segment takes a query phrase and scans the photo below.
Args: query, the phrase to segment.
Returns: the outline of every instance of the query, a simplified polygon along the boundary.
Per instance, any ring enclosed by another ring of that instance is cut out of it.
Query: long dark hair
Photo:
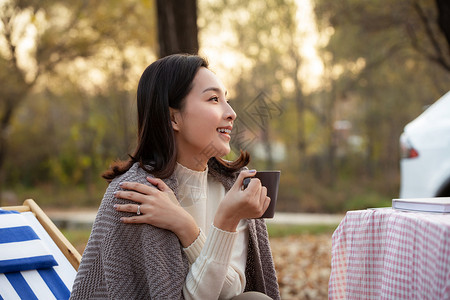
[[[176,166],[177,150],[175,143],[175,137],[172,127],[169,108],[182,110],[185,98],[192,89],[194,77],[201,67],[208,68],[208,62],[203,58],[195,55],[181,54],[175,54],[160,59],[154,62],[146,68],[141,77],[138,85],[137,94],[138,129],[138,139],[136,148],[133,155],[129,155],[130,159],[126,161],[117,161],[101,176],[109,181],[126,172],[135,162],[139,162],[140,167],[159,178],[167,178],[172,174]],[[231,162],[218,158],[214,158],[225,172],[233,173],[249,163],[250,157],[248,153],[241,151],[239,158]]]

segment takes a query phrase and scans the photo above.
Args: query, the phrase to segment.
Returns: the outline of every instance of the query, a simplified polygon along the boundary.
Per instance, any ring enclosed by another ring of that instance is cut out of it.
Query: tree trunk
[[[328,177],[326,182],[329,187],[333,187],[335,184],[337,175],[336,164],[337,140],[336,133],[334,128],[335,118],[335,107],[337,99],[337,92],[336,81],[331,81],[332,87],[329,96],[329,102],[326,108],[326,125],[328,133],[328,151],[327,155]]]
[[[13,96],[0,97],[0,101],[3,101],[3,106],[0,112],[0,207],[2,204],[2,199],[6,178],[6,174],[4,168],[4,164],[7,157],[8,145],[9,133],[10,129],[11,121],[21,101],[25,96],[28,90],[27,89],[21,94],[17,94]]]
[[[266,170],[273,170],[274,168],[274,162],[272,150],[273,150],[272,147],[269,134],[269,126],[266,126],[268,127],[263,130],[262,131],[262,137],[265,153],[266,151],[266,162],[265,160],[266,165],[266,167],[265,165]]]
[[[450,2],[447,0],[436,0],[436,3],[438,11],[438,23],[439,27],[442,31],[446,39],[448,45],[450,50]]]
[[[197,5],[196,0],[157,0],[158,30],[159,56],[162,57],[172,54],[179,53],[197,54],[199,49],[198,40],[197,13]]]
[[[299,157],[298,162],[298,168],[299,172],[305,172],[307,168],[306,163],[307,165],[306,156],[306,149],[305,118],[304,120],[305,112],[305,107],[304,98],[302,92],[302,87],[297,74],[300,68],[301,64],[300,59],[296,53],[297,52],[292,51],[292,54],[295,60],[295,68],[292,77],[294,81],[295,103],[297,122],[297,148]]]

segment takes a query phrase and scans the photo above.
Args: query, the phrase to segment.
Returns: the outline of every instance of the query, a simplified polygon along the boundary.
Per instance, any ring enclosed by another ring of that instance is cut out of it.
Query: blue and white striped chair
[[[24,206],[0,209],[0,299],[68,299],[81,257],[78,253],[34,201],[30,199],[25,201]]]

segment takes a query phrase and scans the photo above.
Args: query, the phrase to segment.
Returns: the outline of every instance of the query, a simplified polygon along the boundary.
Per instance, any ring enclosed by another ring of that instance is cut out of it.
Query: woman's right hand
[[[257,218],[261,217],[269,205],[270,203],[270,199],[267,195],[267,191],[266,187],[262,186],[260,180],[256,178],[252,178],[246,190],[242,190],[243,180],[247,177],[254,177],[257,171],[251,170],[245,170],[240,173],[236,181],[220,203],[214,219],[214,226],[220,229],[231,232],[235,231],[240,220],[243,219]]]
[[[199,229],[193,217],[179,205],[172,190],[160,179],[151,177],[147,177],[147,181],[154,186],[131,182],[123,182],[119,185],[123,190],[115,192],[115,197],[132,201],[137,204],[115,204],[114,207],[117,211],[137,213],[139,207],[139,214],[131,217],[122,217],[121,222],[134,224],[145,223],[174,232],[179,239],[183,247],[187,247],[198,237]]]

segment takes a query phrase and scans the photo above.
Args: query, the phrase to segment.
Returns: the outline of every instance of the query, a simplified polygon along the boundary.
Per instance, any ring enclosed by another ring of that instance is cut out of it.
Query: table
[[[332,239],[332,250],[331,273],[329,283],[329,299],[450,299],[450,214],[443,214],[399,211],[389,208],[352,211],[348,212],[333,234]]]

